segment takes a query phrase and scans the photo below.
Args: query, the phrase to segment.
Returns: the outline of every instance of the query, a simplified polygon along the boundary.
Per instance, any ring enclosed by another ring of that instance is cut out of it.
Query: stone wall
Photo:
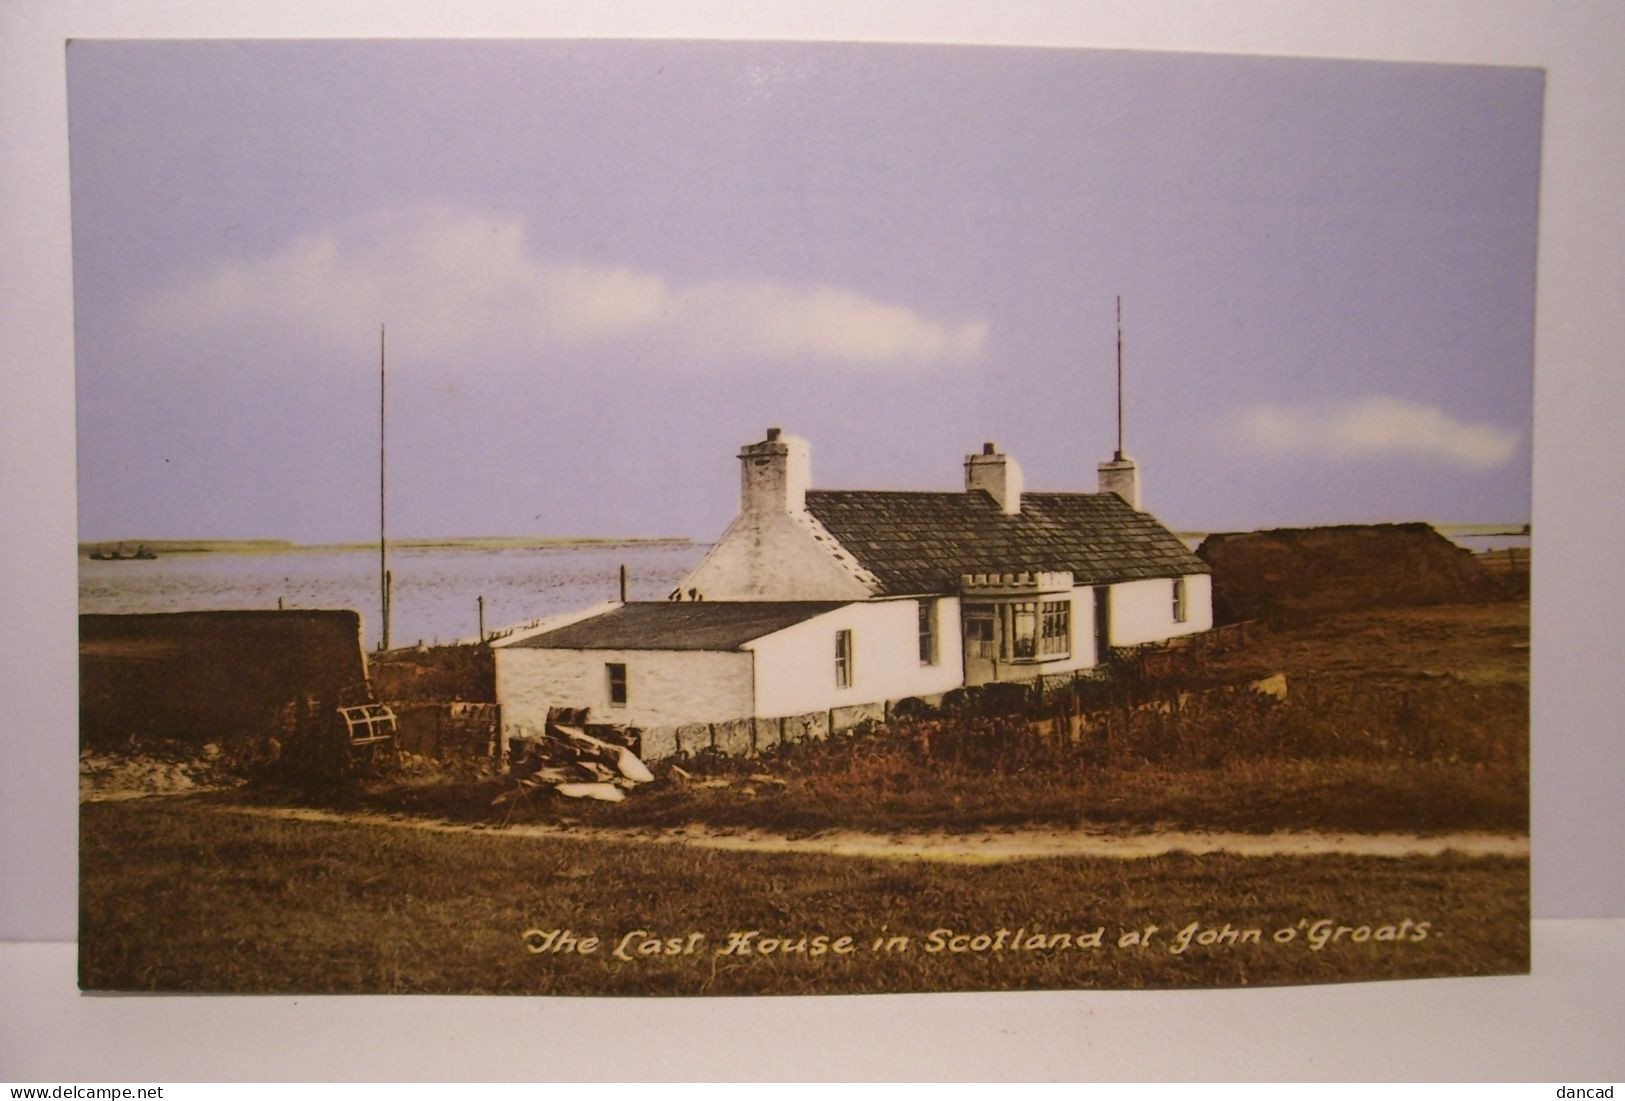
[[[865,723],[879,723],[890,719],[905,701],[886,701],[771,718],[748,717],[716,722],[651,727],[640,730],[637,751],[644,760],[652,761],[679,755],[694,756],[703,752],[713,752],[726,756],[752,756],[784,744],[824,740],[832,734],[847,734]],[[939,694],[927,697],[908,697],[908,705],[941,706],[944,696]]]
[[[752,709],[752,656],[743,652],[693,651],[549,650],[512,647],[494,650],[497,694],[504,708],[503,721],[510,736],[540,737],[551,706],[586,707],[596,720],[636,728],[674,727],[708,713],[747,715]],[[608,664],[625,666],[625,704],[611,703]]]
[[[500,710],[497,704],[476,702],[428,702],[392,706],[397,718],[396,745],[401,751],[439,760],[450,760],[493,757],[499,754]]]

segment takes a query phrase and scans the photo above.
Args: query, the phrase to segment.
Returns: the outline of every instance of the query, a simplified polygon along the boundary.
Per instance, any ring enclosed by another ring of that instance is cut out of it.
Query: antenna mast
[[[387,553],[385,513],[385,326],[381,322],[380,327],[379,489],[379,533],[381,636],[379,650],[389,649],[390,608],[389,575],[387,565]]]
[[[1118,461],[1124,460],[1123,433],[1123,342],[1121,296],[1117,295],[1116,300],[1117,344],[1117,444],[1114,459]]]

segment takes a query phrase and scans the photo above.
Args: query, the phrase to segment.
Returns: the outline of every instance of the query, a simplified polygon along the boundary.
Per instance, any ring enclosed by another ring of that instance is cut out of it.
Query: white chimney
[[[741,510],[742,514],[759,516],[775,513],[799,513],[805,510],[805,493],[810,484],[810,453],[807,441],[799,437],[785,434],[777,427],[768,428],[765,440],[744,445],[738,455],[741,462]]]
[[[986,442],[981,453],[965,456],[965,484],[967,492],[982,490],[990,494],[1006,516],[1019,514],[1024,483],[1021,470],[1016,461],[998,452],[993,442]]]
[[[1137,512],[1141,509],[1140,485],[1135,462],[1122,451],[1117,451],[1112,460],[1098,464],[1098,484],[1100,493],[1115,493]]]

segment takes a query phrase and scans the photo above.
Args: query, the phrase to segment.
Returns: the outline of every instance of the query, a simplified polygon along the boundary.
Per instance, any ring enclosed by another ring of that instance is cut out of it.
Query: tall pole
[[[381,630],[380,651],[389,649],[390,629],[389,586],[387,562],[385,495],[385,387],[386,383],[385,364],[385,328],[382,322],[380,328],[380,392],[379,429],[379,526]]]
[[[1114,460],[1120,461],[1124,460],[1123,430],[1123,345],[1122,322],[1121,295],[1116,297],[1117,341],[1117,443]]]

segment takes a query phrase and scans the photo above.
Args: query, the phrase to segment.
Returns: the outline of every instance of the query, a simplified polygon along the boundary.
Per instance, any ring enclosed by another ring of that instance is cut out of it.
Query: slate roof
[[[1075,584],[1098,584],[1211,572],[1208,566],[1153,517],[1133,509],[1115,494],[1023,493],[1019,514],[1006,516],[986,492],[807,491],[806,507],[862,566],[880,578],[883,596],[956,592],[962,573],[1071,570]]]
[[[626,604],[599,615],[512,643],[511,648],[615,650],[684,650],[733,651],[752,640],[845,605],[841,602],[698,601],[694,602],[643,602]]]

